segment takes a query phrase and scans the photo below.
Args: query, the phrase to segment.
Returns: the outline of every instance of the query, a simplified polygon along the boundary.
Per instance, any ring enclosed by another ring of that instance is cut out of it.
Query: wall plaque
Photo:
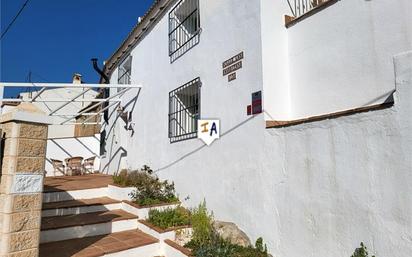
[[[228,82],[230,82],[236,79],[237,77],[236,72],[235,72],[231,74],[229,74],[228,78]]]
[[[252,93],[252,115],[258,114],[262,113],[263,110],[262,105],[262,93],[263,92],[260,91]]]
[[[41,174],[17,174],[15,175],[14,176],[13,183],[11,189],[11,193],[15,194],[34,193],[41,193],[43,189],[43,175]]]
[[[229,75],[228,74],[233,72],[242,68],[242,61],[240,61],[228,67],[223,70],[223,76]]]
[[[244,57],[244,52],[242,52],[238,54],[223,62],[222,67],[223,69],[243,59]]]
[[[242,61],[244,58],[244,53],[242,50],[242,52],[230,58],[222,63],[223,72],[223,76],[229,75],[228,76],[228,82],[230,82],[237,79],[237,75],[235,71],[236,71],[242,68],[243,67],[243,63]]]

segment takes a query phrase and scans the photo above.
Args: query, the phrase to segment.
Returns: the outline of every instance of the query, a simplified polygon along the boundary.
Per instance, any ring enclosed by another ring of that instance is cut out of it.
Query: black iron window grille
[[[172,62],[174,61],[188,51],[193,47],[199,43],[200,30],[200,23],[199,0],[182,0],[169,12],[169,55]]]
[[[197,78],[174,90],[169,93],[169,134],[170,142],[172,143],[189,139],[196,138],[198,129],[197,122],[200,117],[201,83],[200,78]]]
[[[118,84],[126,85],[127,84],[131,84],[131,74],[132,62],[132,58],[130,55],[118,68]],[[124,88],[119,88],[118,87],[117,92],[119,92]]]

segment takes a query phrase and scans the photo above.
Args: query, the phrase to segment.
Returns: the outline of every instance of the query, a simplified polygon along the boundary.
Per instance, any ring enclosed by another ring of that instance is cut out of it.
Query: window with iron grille
[[[124,60],[122,64],[118,67],[118,84],[131,84],[131,73],[132,61],[132,57],[130,56]],[[117,92],[119,92],[124,88],[119,88],[118,87]]]
[[[172,62],[178,58],[199,43],[200,27],[200,23],[199,0],[181,0],[172,10],[169,14],[169,54]]]
[[[169,93],[169,134],[170,142],[172,143],[197,137],[197,122],[200,117],[200,98],[201,82],[199,78],[197,78],[174,90]]]

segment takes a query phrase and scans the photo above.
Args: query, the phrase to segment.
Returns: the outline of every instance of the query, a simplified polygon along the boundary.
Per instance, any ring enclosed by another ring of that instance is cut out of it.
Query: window
[[[130,56],[119,66],[118,71],[118,84],[131,84],[131,75],[132,57]],[[119,88],[118,87],[117,92],[119,92],[124,88]]]
[[[200,95],[201,83],[199,78],[197,78],[174,90],[169,93],[169,137],[171,143],[189,139],[196,138],[197,136],[197,121],[200,117]]]
[[[199,0],[181,0],[176,6],[169,14],[169,54],[172,62],[178,58],[199,43],[200,23]]]

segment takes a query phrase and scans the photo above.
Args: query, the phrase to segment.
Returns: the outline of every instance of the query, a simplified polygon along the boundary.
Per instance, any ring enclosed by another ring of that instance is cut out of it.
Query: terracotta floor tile
[[[130,219],[135,219],[139,217],[122,210],[111,210],[113,211],[96,212],[62,216],[44,217],[42,219],[41,230],[46,230],[69,227],[95,224],[111,222]]]
[[[124,243],[119,241],[120,242],[118,242],[111,243],[100,245],[97,247],[102,250],[105,254],[108,254],[125,250],[130,249],[131,247]]]
[[[74,257],[98,257],[104,255],[104,252],[100,249],[97,247],[91,247],[81,250],[77,253],[71,256]]]
[[[56,202],[44,203],[42,209],[44,210],[62,208],[68,208],[86,206],[102,205],[109,204],[120,203],[121,201],[114,200],[110,198],[106,197],[100,197],[102,198],[85,199]]]
[[[94,175],[74,176],[47,177],[44,180],[44,192],[57,192],[77,190],[97,188],[106,187],[113,182],[112,176],[99,174],[92,174]]]
[[[96,236],[62,241],[42,244],[40,246],[40,253],[39,257],[95,257],[102,256],[105,254],[121,251],[159,242],[158,240],[148,235],[136,230],[128,231],[115,233],[108,235]],[[129,239],[122,242],[115,238],[126,238],[135,235],[132,239]]]

